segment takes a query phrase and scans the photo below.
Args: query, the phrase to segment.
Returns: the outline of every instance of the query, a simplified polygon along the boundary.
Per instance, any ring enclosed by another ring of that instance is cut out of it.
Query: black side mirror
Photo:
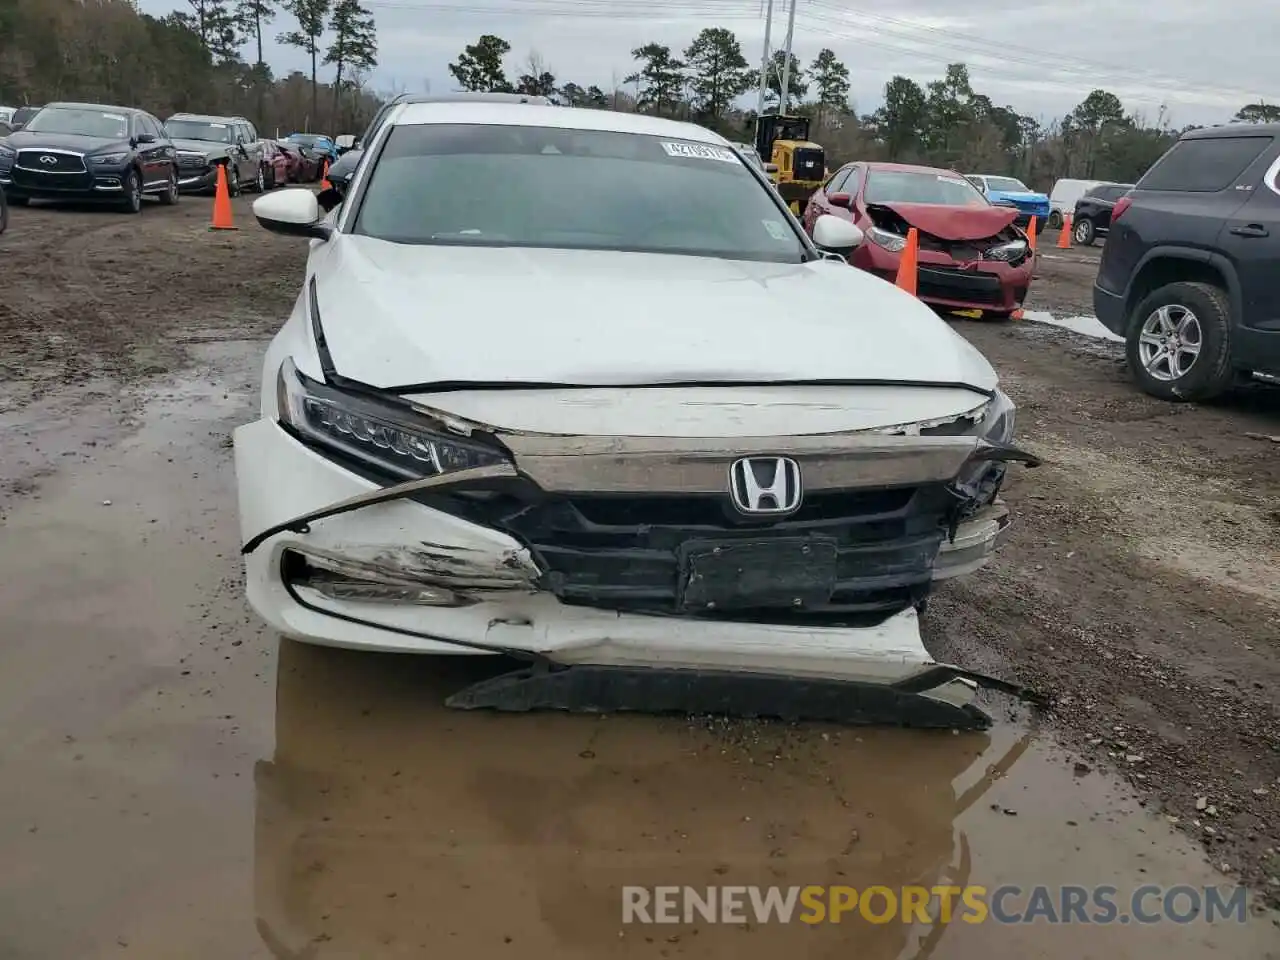
[[[330,188],[322,191],[317,196],[317,201],[319,205],[324,211],[327,214],[340,205],[343,201],[343,194],[332,184]]]
[[[139,145],[142,145],[155,143],[157,138],[153,135],[144,133],[143,134],[139,134],[134,138],[134,142]]]

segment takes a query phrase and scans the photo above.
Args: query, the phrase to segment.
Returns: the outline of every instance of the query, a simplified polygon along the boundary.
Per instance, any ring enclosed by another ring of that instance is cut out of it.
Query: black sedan
[[[12,205],[22,205],[32,198],[112,201],[132,213],[140,212],[144,195],[157,196],[164,205],[178,202],[178,175],[176,151],[158,120],[149,114],[133,108],[81,103],[52,103],[39,110],[22,129],[0,139],[0,184]]]

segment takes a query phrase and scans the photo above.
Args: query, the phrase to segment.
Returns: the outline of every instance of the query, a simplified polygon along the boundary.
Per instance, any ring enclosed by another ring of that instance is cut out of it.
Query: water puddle
[[[1077,775],[1070,758],[1020,724],[964,735],[635,717],[505,716],[452,713],[440,705],[445,694],[497,668],[494,660],[396,657],[307,647],[267,635],[242,604],[228,430],[251,415],[259,347],[212,354],[201,374],[147,392],[138,433],[49,479],[41,498],[17,501],[4,525],[0,567],[0,723],[7,734],[0,744],[0,954],[7,958],[388,958],[434,956],[604,959],[609,957],[774,958],[784,952],[812,958],[1164,958],[1276,956],[1277,930],[1265,916],[1240,924],[1157,924],[875,923],[855,913],[840,923],[624,924],[622,888],[822,885],[831,888],[1036,885],[1112,886],[1121,902],[1142,885],[1231,885],[1162,819],[1143,810],[1122,784],[1095,772]]]

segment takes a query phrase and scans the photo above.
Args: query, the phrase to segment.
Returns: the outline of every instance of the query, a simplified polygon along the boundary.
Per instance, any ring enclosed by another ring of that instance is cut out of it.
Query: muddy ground
[[[1032,719],[997,699],[987,704],[1001,720],[991,734],[955,736],[697,720],[457,715],[438,706],[443,693],[494,668],[487,660],[437,661],[351,654],[283,643],[260,627],[241,601],[228,430],[253,416],[262,346],[295,299],[306,245],[262,233],[238,200],[238,233],[207,232],[208,202],[187,200],[174,210],[149,205],[140,218],[89,210],[17,209],[0,245],[0,746],[0,958],[411,957],[430,955],[556,957],[769,957],[798,947],[811,957],[867,957],[1280,957],[1280,932],[1259,903],[1245,926],[956,926],[924,930],[895,925],[621,927],[619,884],[836,883],[1250,884],[1259,902],[1280,892],[1280,443],[1280,399],[1254,390],[1213,405],[1170,406],[1143,396],[1128,381],[1117,347],[1038,324],[956,323],[995,363],[1018,406],[1020,435],[1047,463],[1015,474],[1006,491],[1019,526],[998,560],[980,574],[937,593],[928,613],[928,639],[937,656],[1018,679],[1052,693],[1053,709]],[[1029,306],[1064,314],[1087,313],[1097,251],[1044,251]]]

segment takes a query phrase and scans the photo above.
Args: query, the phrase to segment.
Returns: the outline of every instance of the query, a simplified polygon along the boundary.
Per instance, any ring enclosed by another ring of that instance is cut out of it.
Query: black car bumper
[[[1125,298],[1123,294],[1114,293],[1103,288],[1095,282],[1093,288],[1093,302],[1095,315],[1102,324],[1113,333],[1119,336],[1125,336],[1127,332],[1128,321]]]
[[[124,180],[130,168],[125,165],[114,167],[95,166],[84,172],[72,173],[47,173],[31,171],[15,165],[0,176],[0,184],[9,196],[17,198],[114,199],[124,196]]]

